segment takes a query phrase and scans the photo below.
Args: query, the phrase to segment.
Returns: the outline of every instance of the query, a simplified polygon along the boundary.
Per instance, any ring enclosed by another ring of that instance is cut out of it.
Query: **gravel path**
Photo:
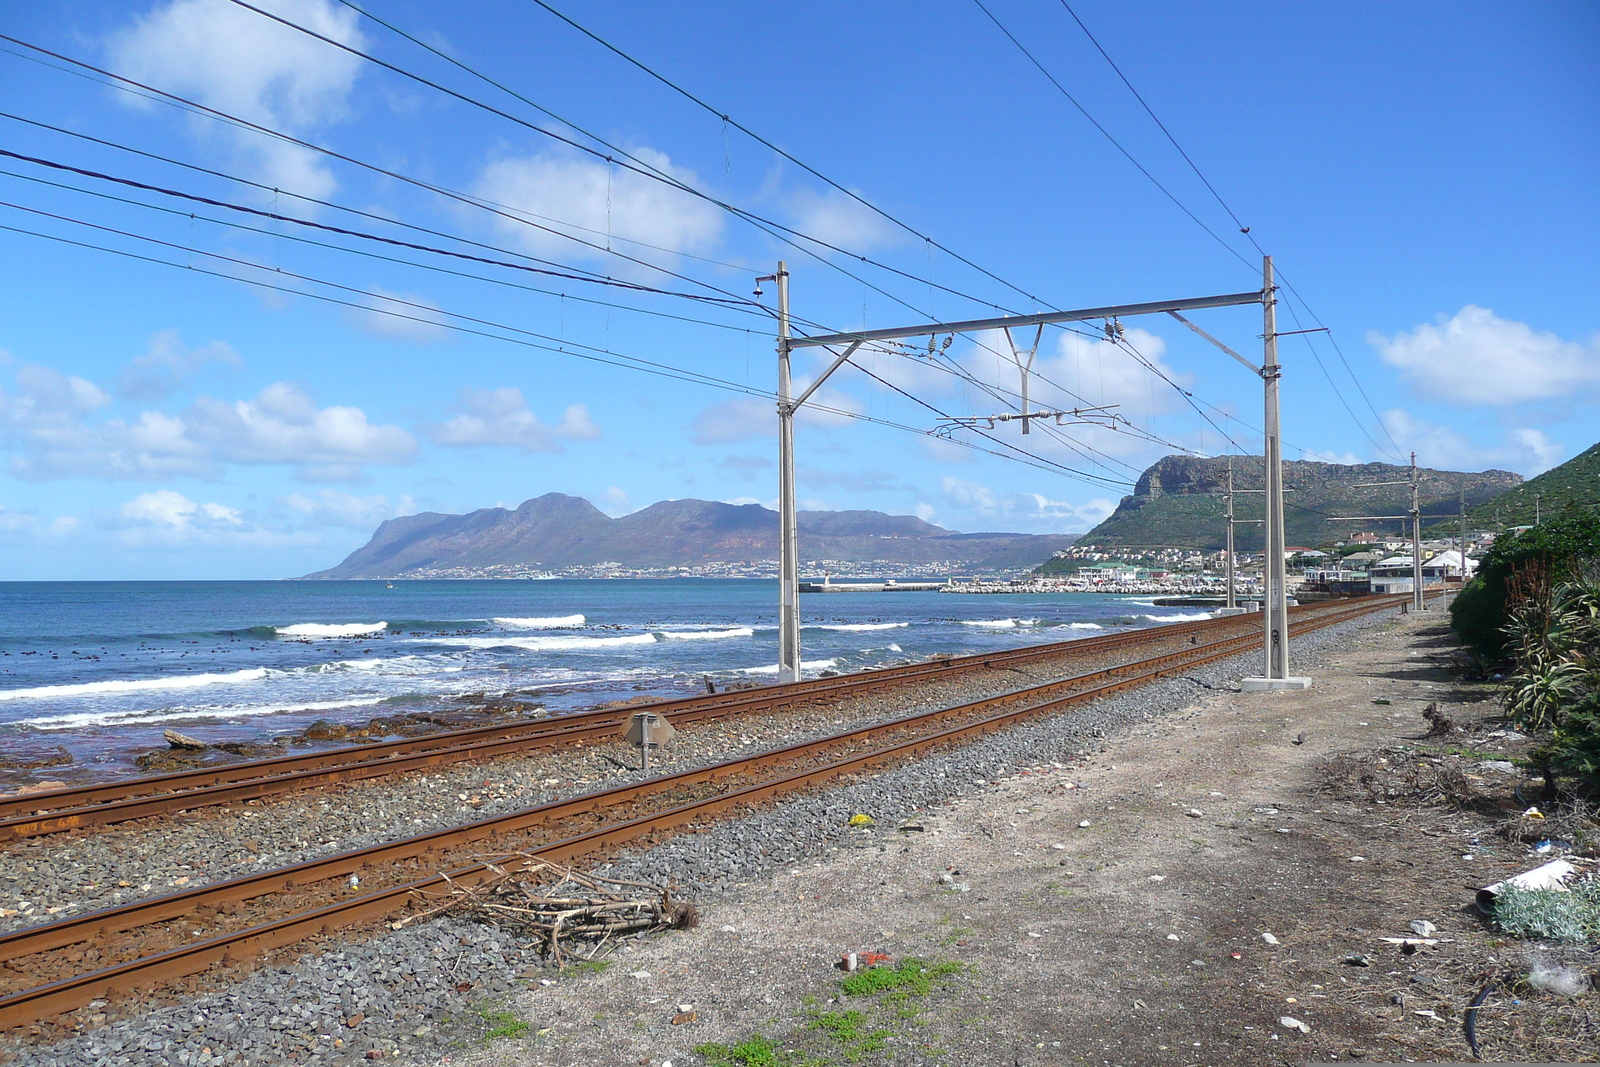
[[[508,1019],[496,1016],[498,1001],[529,980],[546,981],[534,955],[494,928],[442,919],[352,945],[330,942],[328,950],[264,968],[231,988],[108,1021],[100,1003],[68,1019],[82,1032],[42,1045],[40,1036],[5,1038],[0,1057],[45,1067],[113,1065],[426,1062],[476,1041]],[[763,811],[622,859],[611,870],[621,876],[678,883],[688,900],[737,895],[744,885],[842,847],[849,815],[866,810],[885,823],[905,818],[1025,769],[1083,760],[1114,732],[1180,710],[1209,688],[1232,688],[1260,653],[1252,652]],[[593,750],[582,760],[559,753],[483,767],[459,767],[367,793],[361,809],[345,807],[336,797],[298,798],[176,825],[157,835],[125,831],[61,843],[42,842],[3,856],[0,878],[54,878],[59,887],[143,864],[149,885],[188,884],[433,827],[551,797],[562,789],[585,790],[627,779]],[[1007,684],[949,683],[910,694],[859,698],[846,706],[775,719],[746,720],[681,735],[669,765],[678,768],[725,758],[737,747],[765,746],[1045,680],[1008,672]],[[1309,672],[1359,630],[1384,623],[1387,612],[1306,634],[1294,644],[1294,668]],[[229,822],[256,836],[241,844],[231,843],[222,824]],[[111,859],[99,845],[112,838],[121,852]],[[150,891],[141,885],[118,887],[131,896]],[[335,839],[335,826],[351,836]]]

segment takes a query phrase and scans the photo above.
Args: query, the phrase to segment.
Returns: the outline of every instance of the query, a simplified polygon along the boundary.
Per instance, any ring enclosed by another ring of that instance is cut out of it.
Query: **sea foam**
[[[0,701],[32,699],[55,699],[93,695],[110,695],[140,691],[196,688],[219,684],[235,684],[260,680],[268,674],[266,668],[252,668],[232,672],[177,675],[161,678],[114,680],[45,686],[0,691]]]
[[[523,629],[545,629],[584,626],[587,617],[581,613],[571,615],[543,617],[497,617],[490,620],[495,624],[507,627]]]
[[[754,636],[754,630],[749,627],[737,627],[721,630],[669,631],[659,631],[654,635],[666,640],[712,640],[750,637]]]
[[[534,636],[523,637],[507,636],[427,638],[428,643],[476,648],[518,648],[533,651],[555,651],[588,650],[658,643],[655,634],[643,634],[607,637],[568,635]]]
[[[1042,621],[1038,619],[1025,619],[1010,618],[995,620],[963,620],[961,624],[974,627],[989,629],[1008,629],[1038,625]]]
[[[185,706],[135,711],[81,712],[17,720],[19,724],[31,726],[42,731],[107,726],[127,726],[150,725],[176,721],[225,720],[300,711],[318,712],[376,705],[382,701],[377,696],[357,699],[246,706]]]
[[[891,623],[864,623],[842,624],[819,624],[812,628],[832,631],[851,632],[862,632],[879,631],[907,627],[911,624],[907,622],[895,622]]]
[[[800,665],[802,670],[819,670],[832,668],[837,662],[833,658],[824,660],[802,661]],[[738,673],[745,674],[778,674],[781,665],[777,664],[738,669]]]
[[[387,630],[387,622],[380,621],[375,623],[330,624],[314,623],[306,623],[274,628],[276,633],[283,637],[310,638],[316,637],[327,638],[342,638],[367,636]]]

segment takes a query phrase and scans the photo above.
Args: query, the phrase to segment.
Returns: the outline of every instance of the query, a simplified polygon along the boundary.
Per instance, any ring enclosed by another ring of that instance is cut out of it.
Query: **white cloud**
[[[1081,504],[1055,499],[1039,492],[999,493],[978,483],[945,475],[941,483],[943,494],[950,504],[983,519],[998,519],[1021,528],[1051,532],[1083,532],[1099,523],[1115,509],[1116,502],[1102,498],[1095,498]]]
[[[789,194],[789,205],[795,220],[795,228],[824,242],[849,251],[859,252],[896,243],[901,236],[900,231],[879,214],[846,194],[831,188],[821,192],[804,188]]]
[[[997,498],[992,490],[977,483],[946,475],[942,479],[941,484],[944,495],[954,506],[983,514],[994,513],[997,509]]]
[[[539,226],[573,233],[587,242],[605,246],[608,234],[678,252],[699,251],[712,245],[721,233],[723,222],[721,208],[632,171],[576,155],[549,154],[500,160],[487,166],[474,189],[475,195],[527,217],[535,226],[496,216],[495,226],[505,236],[531,252],[569,256],[601,255]],[[642,147],[632,154],[685,183],[699,187],[695,173],[674,165],[665,154]],[[649,252],[625,241],[617,244],[617,250],[649,259]]]
[[[564,451],[563,441],[595,441],[603,435],[601,429],[592,422],[584,404],[574,404],[567,407],[559,424],[544,424],[529,409],[520,389],[513,386],[490,390],[463,390],[460,413],[444,423],[429,427],[427,433],[437,444],[453,447],[472,447],[487,446],[514,447],[525,453]]]
[[[12,453],[9,467],[15,476],[35,481],[77,476],[110,479],[156,479],[177,476],[217,477],[226,463],[295,465],[309,480],[349,480],[359,477],[362,463],[406,463],[416,452],[415,440],[398,426],[371,424],[361,409],[347,406],[320,407],[303,387],[286,382],[267,386],[253,400],[229,402],[202,396],[179,415],[146,410],[131,418],[90,419],[110,398],[93,383],[43,367],[25,365],[16,373],[13,392],[0,389],[0,445]]]
[[[616,517],[628,514],[633,511],[627,492],[618,486],[610,486],[600,496],[599,505],[609,516]]]
[[[701,409],[690,422],[691,440],[699,444],[734,443],[777,436],[778,420],[774,401],[750,396],[736,396]],[[856,398],[825,385],[816,391],[795,417],[798,425],[813,428],[834,428],[851,421],[849,416],[840,412],[861,413],[865,406]],[[798,395],[809,385],[811,378],[799,377],[793,383],[794,394]]]
[[[1373,330],[1366,337],[1386,362],[1401,369],[1416,391],[1429,397],[1479,405],[1505,405],[1593,392],[1600,384],[1600,334],[1585,342],[1564,341],[1553,333],[1536,331],[1524,323],[1499,318],[1491,310],[1469,304],[1447,320],[1441,315],[1437,324],[1423,324],[1389,338]]]
[[[156,527],[181,532],[212,528],[238,527],[243,520],[236,509],[215,502],[197,503],[175,490],[163,489],[144,493],[123,504],[117,514],[130,525]]]
[[[173,0],[149,11],[108,41],[112,67],[117,73],[282,132],[304,134],[348,115],[348,97],[363,62],[357,57],[224,0]],[[317,154],[274,138],[196,117],[193,127],[200,136],[227,138],[232,150],[262,183],[288,191],[325,199],[337,184]],[[262,8],[357,49],[364,45],[356,13],[325,0],[256,0]],[[119,100],[138,102],[138,98],[118,93]]]
[[[358,529],[368,529],[380,522],[395,515],[396,511],[382,495],[360,496],[337,490],[323,489],[314,496],[297,493],[289,495],[284,501],[290,509],[304,517],[304,521],[314,525],[348,527]]]
[[[370,289],[365,310],[350,312],[359,327],[377,336],[421,343],[430,343],[443,339],[448,333],[444,318],[435,304],[425,298],[409,292],[393,292],[375,286]]]
[[[1438,469],[1475,470],[1491,467],[1511,470],[1529,476],[1537,475],[1557,464],[1566,453],[1565,445],[1550,440],[1542,431],[1531,427],[1514,428],[1498,445],[1483,447],[1452,428],[1436,425],[1415,417],[1403,409],[1391,409],[1383,413],[1384,426],[1404,450],[1416,450],[1419,464]]]
[[[394,464],[409,461],[417,451],[413,437],[397,426],[371,424],[362,409],[345,405],[319,408],[309,392],[295,383],[281,382],[266,387],[252,400],[227,403],[202,396],[184,415],[186,437],[206,448],[210,456],[228,462],[251,464],[293,464],[309,468],[370,463]]]
[[[147,352],[131,361],[119,375],[116,387],[117,395],[134,400],[161,400],[178,390],[209,365],[214,364],[235,368],[242,366],[242,359],[232,347],[221,341],[214,341],[195,349],[184,348],[178,330],[168,328],[152,336]]]
[[[917,517],[927,522],[932,522],[936,513],[935,509],[931,505],[924,502],[918,502],[913,511]]]
[[[1303,460],[1334,464],[1355,465],[1363,462],[1361,458],[1352,452],[1324,452],[1316,450],[1302,450],[1301,459]]]

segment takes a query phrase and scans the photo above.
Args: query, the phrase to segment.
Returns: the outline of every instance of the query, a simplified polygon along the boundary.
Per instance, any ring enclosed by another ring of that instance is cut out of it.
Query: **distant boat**
[[[386,588],[391,590],[395,588],[392,582],[386,582]]]

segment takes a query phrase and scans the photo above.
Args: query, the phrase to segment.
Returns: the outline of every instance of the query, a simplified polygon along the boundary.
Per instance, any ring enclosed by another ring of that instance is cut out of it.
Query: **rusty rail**
[[[838,699],[914,681],[943,680],[976,671],[1058,656],[1077,657],[1197,632],[1238,627],[1241,616],[1174,624],[1121,633],[899,666],[795,683],[597,710],[562,717],[464,729],[331,751],[316,752],[0,799],[0,842],[119,823],[162,814],[249,800],[286,792],[611,737],[633,712],[654,711],[679,724],[732,715],[753,714],[791,705],[800,700]],[[1304,606],[1300,611],[1330,610],[1325,604]]]
[[[1025,718],[1053,712],[1151,682],[1181,669],[1241,654],[1258,638],[1244,634],[1139,661],[930,712],[925,712],[710,766],[539,806],[469,824],[23,930],[0,938],[0,959],[15,959],[195,913],[198,909],[253,898],[470,843],[525,827],[611,806],[845,745],[882,732],[985,711],[1011,702],[1023,705],[893,744],[569,837],[532,851],[529,855],[544,861],[567,862],[645,836],[813,786],[878,763],[907,758],[928,749],[1000,730]],[[94,999],[154,986],[354,924],[383,918],[405,909],[414,891],[442,885],[446,875],[434,875],[0,998],[0,1028],[18,1027],[75,1009]],[[1386,598],[1337,611],[1323,610],[1293,627],[1302,633],[1395,606]],[[472,882],[488,873],[484,863],[448,872],[450,879]],[[1049,692],[1083,685],[1070,695],[1051,697]]]

